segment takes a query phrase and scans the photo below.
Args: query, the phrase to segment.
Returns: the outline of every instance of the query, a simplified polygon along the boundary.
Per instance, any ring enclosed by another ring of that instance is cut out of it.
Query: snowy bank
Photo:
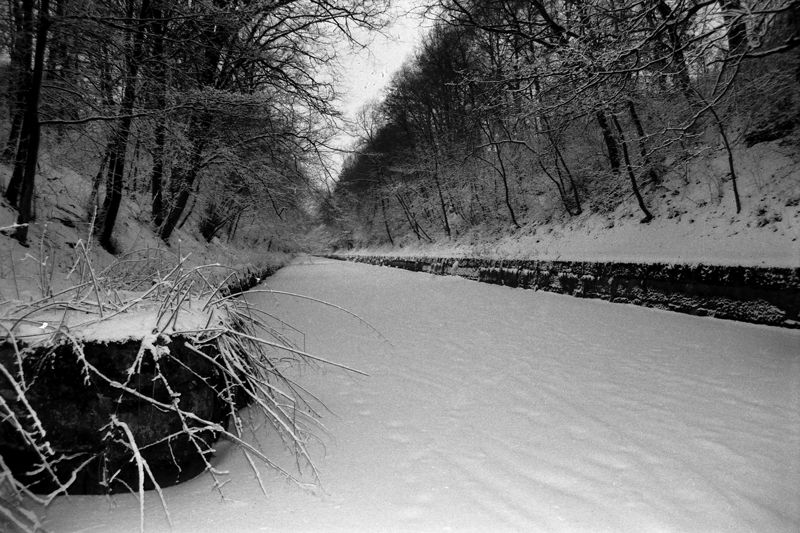
[[[800,327],[800,269],[664,263],[639,263],[568,261],[504,260],[467,258],[369,256],[362,254],[335,254],[328,257],[445,275],[455,275],[483,282],[606,300],[618,303],[626,303],[691,314],[792,328]]]

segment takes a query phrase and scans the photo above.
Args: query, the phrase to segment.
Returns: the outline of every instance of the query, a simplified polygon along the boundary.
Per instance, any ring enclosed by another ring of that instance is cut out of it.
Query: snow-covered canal
[[[240,453],[221,450],[218,468],[237,474],[225,488],[229,501],[221,502],[207,475],[165,490],[175,532],[340,531],[699,532],[800,532],[800,336],[797,332],[476,283],[467,280],[305,257],[268,280],[270,288],[303,294],[341,305],[371,323],[391,344],[349,315],[306,300],[262,295],[263,302],[305,333],[305,349],[367,372],[369,377],[352,376],[336,369],[305,373],[300,380],[334,412],[322,420],[329,432],[312,449],[324,490],[308,493],[265,470],[266,499]],[[135,496],[61,498],[51,506],[45,525],[53,532],[138,531],[139,521]],[[169,530],[155,495],[148,495],[146,531]]]

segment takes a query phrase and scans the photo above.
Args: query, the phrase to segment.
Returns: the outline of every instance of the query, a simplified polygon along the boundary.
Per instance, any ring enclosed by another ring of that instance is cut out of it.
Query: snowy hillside
[[[14,239],[0,233],[0,301],[7,299],[27,299],[40,297],[43,282],[56,289],[70,285],[67,276],[75,261],[75,245],[80,239],[86,244],[89,240],[92,212],[90,208],[91,184],[86,177],[67,167],[51,166],[44,162],[40,173],[35,202],[36,218],[30,229],[29,247],[23,247]],[[126,254],[148,251],[155,257],[161,254],[163,264],[171,263],[179,256],[188,257],[186,266],[217,263],[244,269],[264,262],[275,265],[287,261],[289,256],[282,253],[268,253],[256,246],[244,250],[234,245],[226,245],[216,239],[209,243],[205,242],[195,233],[194,228],[178,229],[169,247],[153,233],[150,222],[150,214],[146,207],[146,199],[137,201],[135,197],[123,201],[114,238],[119,255],[113,256],[94,243],[90,251],[93,263],[98,272],[118,260],[125,259]],[[16,221],[17,211],[9,206],[4,198],[0,198],[0,228],[9,227]],[[11,166],[0,164],[0,183],[6,183],[11,173]]]
[[[483,227],[459,231],[458,223],[454,224],[456,234],[452,239],[440,238],[431,245],[408,237],[394,246],[363,246],[353,250],[339,249],[347,253],[395,256],[464,257],[515,259],[645,262],[669,262],[800,268],[800,164],[797,160],[797,145],[777,142],[760,144],[746,150],[737,151],[738,178],[743,207],[741,213],[736,213],[731,184],[726,172],[726,155],[720,150],[706,158],[696,160],[681,170],[670,172],[659,186],[647,190],[655,220],[642,225],[635,199],[631,195],[611,213],[600,213],[590,208],[577,217],[561,216],[550,218],[544,213],[539,221],[529,224],[517,231],[504,231]]]

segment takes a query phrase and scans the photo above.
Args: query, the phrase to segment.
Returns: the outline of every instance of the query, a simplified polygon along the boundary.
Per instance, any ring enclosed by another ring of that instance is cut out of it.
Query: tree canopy
[[[702,144],[718,142],[731,153],[733,143],[751,144],[791,134],[799,120],[800,20],[798,3],[790,0],[594,0],[588,1],[440,0],[429,7],[435,25],[410,62],[395,77],[376,112],[376,129],[348,162],[329,201],[328,221],[361,242],[393,241],[400,234],[423,240],[426,235],[450,236],[455,221],[464,228],[486,224],[514,228],[545,217],[578,215],[585,210],[606,211],[632,194],[638,204],[642,222],[653,220],[648,198],[666,171],[693,157]],[[737,210],[741,209],[732,157],[729,172]],[[395,138],[392,143],[375,143],[386,136]]]
[[[319,146],[331,137],[337,92],[326,70],[341,39],[351,39],[353,27],[378,28],[385,24],[386,0],[216,0],[167,2],[162,0],[91,1],[83,0],[12,0],[4,4],[0,29],[6,38],[0,46],[9,54],[7,98],[11,126],[2,157],[16,166],[5,197],[20,210],[18,236],[22,241],[31,216],[23,192],[33,188],[36,155],[35,137],[40,130],[72,145],[83,169],[93,161],[94,191],[89,209],[101,245],[113,251],[114,226],[124,194],[150,192],[153,226],[166,242],[198,204],[214,220],[200,220],[204,236],[210,240],[225,227],[232,233],[244,215],[263,219],[264,224],[280,224],[288,216],[299,216],[303,193],[310,187],[310,167],[318,157]]]

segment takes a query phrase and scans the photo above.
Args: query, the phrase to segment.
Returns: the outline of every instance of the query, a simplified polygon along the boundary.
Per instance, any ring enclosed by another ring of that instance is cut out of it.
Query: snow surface
[[[317,303],[279,295],[252,295],[305,333],[305,349],[370,373],[366,378],[338,370],[306,371],[298,377],[334,412],[323,419],[328,431],[312,449],[324,487],[315,493],[307,492],[266,470],[263,475],[269,498],[265,498],[241,453],[223,442],[218,448],[218,468],[231,471],[233,479],[224,487],[229,501],[221,501],[207,475],[165,490],[176,532],[331,531],[726,532],[796,532],[800,530],[800,332],[696,317],[644,308],[476,283],[462,279],[305,257],[270,278],[269,288],[308,295],[341,305],[373,324],[387,340],[349,315]],[[48,510],[45,526],[52,532],[138,531],[138,502],[132,494],[110,498],[85,496],[58,499]],[[147,493],[146,531],[169,531],[156,495]],[[292,465],[288,452],[275,452],[282,464]]]
[[[765,267],[800,268],[800,218],[796,207],[786,208],[785,218],[766,227],[751,227],[751,222],[744,217],[731,217],[721,220],[718,213],[679,220],[662,216],[647,224],[641,224],[636,218],[619,219],[612,225],[606,220],[589,216],[561,225],[554,224],[538,228],[526,228],[515,234],[502,236],[493,241],[482,234],[473,245],[466,239],[429,244],[412,242],[401,247],[380,246],[347,252],[356,255],[451,257],[484,257],[492,259],[527,259],[553,261],[576,261],[734,265]]]
[[[45,341],[61,328],[66,328],[72,337],[78,340],[100,343],[123,343],[130,340],[140,340],[144,338],[155,338],[153,331],[169,335],[178,332],[196,331],[206,329],[211,322],[210,311],[203,309],[205,302],[195,299],[187,299],[175,317],[170,309],[160,313],[160,303],[145,301],[122,306],[123,312],[107,309],[104,317],[100,317],[95,307],[91,312],[71,309],[51,310],[43,306],[44,310],[32,312],[27,303],[10,300],[0,301],[0,328],[12,327],[16,338],[24,340],[28,344]],[[25,315],[26,321],[17,320],[19,315]]]

